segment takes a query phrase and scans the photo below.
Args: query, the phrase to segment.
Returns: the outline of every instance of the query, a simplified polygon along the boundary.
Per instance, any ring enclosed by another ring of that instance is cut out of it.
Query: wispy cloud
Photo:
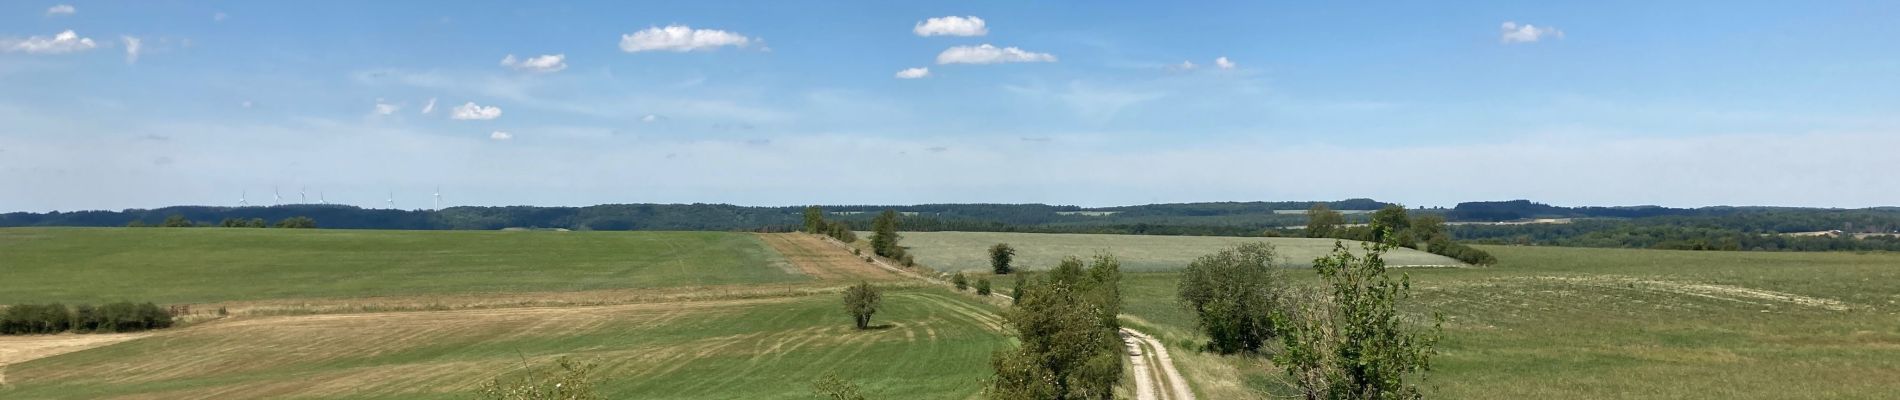
[[[558,72],[567,68],[564,54],[557,54],[543,55],[520,60],[512,54],[508,54],[499,64],[502,66],[519,71],[542,73]]]
[[[436,109],[437,99],[432,97],[433,98],[428,99],[424,106],[420,112],[423,114],[431,114]]]
[[[900,71],[895,74],[895,77],[899,79],[917,79],[926,77],[931,73],[927,67],[918,67],[916,68],[908,68]]]
[[[1057,57],[1051,54],[1025,51],[1016,47],[998,47],[988,44],[983,44],[978,46],[956,46],[945,50],[938,55],[936,60],[938,64],[985,64],[1039,62],[1057,62]]]
[[[985,36],[988,32],[985,21],[979,17],[971,16],[964,17],[956,16],[948,16],[928,19],[917,23],[912,31],[919,36]]]
[[[490,140],[503,141],[510,140],[515,136],[509,132],[499,131],[493,131],[489,136]]]
[[[122,36],[121,38],[124,44],[125,57],[128,64],[136,64],[142,51],[142,39],[131,36]]]
[[[78,36],[73,30],[67,30],[50,37],[42,36],[33,36],[25,38],[0,38],[0,48],[7,52],[20,52],[36,54],[61,54],[88,50],[98,47],[92,39]]]
[[[45,11],[45,16],[63,16],[76,14],[76,9],[74,6],[66,4],[60,4],[51,7]]]
[[[501,108],[493,106],[480,106],[473,102],[469,102],[463,105],[452,108],[451,118],[458,120],[492,120],[498,118],[503,113]]]
[[[1564,32],[1554,27],[1538,27],[1531,24],[1521,24],[1511,21],[1506,21],[1500,25],[1500,42],[1506,44],[1529,43],[1537,42],[1547,37],[1560,39],[1564,37]]]
[[[685,25],[670,25],[665,27],[653,27],[630,34],[623,34],[619,46],[622,51],[629,52],[660,51],[686,52],[700,50],[711,50],[726,46],[744,47],[752,43],[753,39],[739,33],[713,29],[695,29]]]

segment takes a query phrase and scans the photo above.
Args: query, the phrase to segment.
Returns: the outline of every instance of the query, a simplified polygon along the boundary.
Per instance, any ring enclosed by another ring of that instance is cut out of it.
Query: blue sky
[[[177,205],[270,204],[273,186],[291,202],[306,187],[309,199],[370,206],[424,207],[438,185],[449,205],[581,205],[629,202],[715,202],[758,205],[825,203],[1029,202],[1087,205],[1369,197],[1418,205],[1524,198],[1569,205],[1778,205],[1854,207],[1900,204],[1900,80],[1900,2],[1386,2],[1340,5],[1311,2],[1213,2],[1188,5],[1141,2],[599,2],[7,2],[0,4],[0,211],[100,209]]]

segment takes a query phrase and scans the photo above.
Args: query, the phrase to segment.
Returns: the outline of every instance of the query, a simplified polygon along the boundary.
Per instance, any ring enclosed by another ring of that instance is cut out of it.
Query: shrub
[[[992,292],[992,288],[991,281],[986,278],[977,280],[974,286],[976,289],[976,293],[981,296],[989,296]]]
[[[579,363],[565,356],[556,360],[555,366],[543,368],[531,368],[527,375],[518,379],[508,380],[498,378],[477,388],[477,398],[488,400],[583,400],[606,399],[595,391],[593,381],[589,378],[595,365]]]
[[[1082,260],[1071,257],[1041,279],[1022,287],[1023,294],[1005,316],[1009,326],[1015,329],[1021,345],[994,353],[990,362],[995,374],[984,391],[987,397],[993,399],[1110,399],[1122,375],[1122,346],[1114,319],[1119,309],[1119,265],[1113,257],[1102,255],[1085,271]]]
[[[881,302],[881,295],[879,290],[865,282],[861,282],[857,285],[852,286],[843,292],[843,302],[847,313],[852,315],[855,327],[860,330],[869,328],[871,318],[876,312]]]
[[[281,228],[311,229],[317,227],[316,222],[312,218],[301,216],[297,216],[280,220],[274,227]]]
[[[957,291],[962,291],[968,289],[969,285],[969,282],[967,278],[963,273],[959,271],[952,276],[951,280]]]
[[[1332,255],[1315,260],[1314,267],[1322,282],[1321,293],[1304,293],[1301,301],[1289,301],[1275,316],[1276,322],[1287,328],[1281,338],[1286,348],[1274,358],[1302,390],[1307,399],[1415,399],[1423,397],[1415,382],[1430,368],[1430,362],[1442,332],[1442,317],[1434,316],[1437,321],[1427,328],[1418,327],[1402,314],[1400,302],[1410,298],[1409,277],[1402,275],[1396,280],[1387,274],[1382,255],[1394,246],[1389,243],[1364,243],[1363,257],[1356,256],[1337,242]]]
[[[1195,313],[1199,327],[1209,336],[1208,349],[1224,354],[1259,352],[1264,344],[1279,334],[1269,314],[1278,309],[1283,300],[1287,280],[1276,260],[1276,251],[1267,243],[1246,243],[1197,258],[1182,272],[1178,286],[1180,304]]]
[[[813,383],[813,391],[821,398],[835,400],[865,400],[866,398],[855,384],[844,380],[835,375],[828,374]]]

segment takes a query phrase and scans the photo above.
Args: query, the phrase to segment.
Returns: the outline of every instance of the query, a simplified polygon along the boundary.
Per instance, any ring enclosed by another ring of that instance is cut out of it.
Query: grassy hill
[[[291,298],[344,298],[403,295],[499,292],[531,292],[788,282],[807,280],[754,235],[743,233],[701,232],[404,231],[205,228],[0,228],[0,304],[31,302],[101,302],[128,300],[166,303]]]
[[[945,271],[963,270],[986,271],[990,269],[988,248],[998,243],[1007,243],[1017,249],[1016,264],[1031,270],[1051,268],[1066,256],[1089,256],[1101,251],[1109,251],[1120,259],[1124,271],[1160,271],[1180,269],[1197,257],[1243,242],[1265,242],[1273,244],[1291,266],[1309,266],[1311,260],[1332,251],[1334,239],[1217,237],[1209,236],[1169,236],[971,232],[902,232],[902,245],[907,246],[918,262]],[[1454,259],[1409,249],[1396,249],[1387,259],[1395,265],[1463,265]],[[870,234],[866,231],[858,236],[869,239]],[[1347,246],[1356,248],[1356,242],[1348,241]]]

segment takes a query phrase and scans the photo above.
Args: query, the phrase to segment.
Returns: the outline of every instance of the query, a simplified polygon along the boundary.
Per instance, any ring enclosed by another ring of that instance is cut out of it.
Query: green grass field
[[[214,322],[125,343],[8,366],[0,397],[19,399],[90,399],[133,395],[166,398],[469,398],[475,386],[526,362],[540,364],[562,355],[597,364],[598,389],[609,398],[723,399],[812,399],[811,382],[828,373],[846,377],[877,398],[958,399],[973,397],[987,373],[988,355],[1008,342],[999,332],[994,308],[936,288],[890,291],[873,322],[888,328],[857,332],[833,295],[744,300],[611,306],[278,317]]]
[[[1709,252],[1487,246],[1502,262],[1492,268],[1399,270],[1413,277],[1418,309],[1445,313],[1447,338],[1427,386],[1434,398],[1744,398],[1767,399],[1834,398],[1890,398],[1900,391],[1900,254]],[[1267,393],[1286,394],[1281,375],[1270,365],[1243,359],[1196,354],[1191,350],[1199,340],[1189,315],[1175,306],[1175,273],[1132,273],[1125,279],[1126,312],[1180,350],[1177,360],[1205,398],[1268,398]],[[1311,282],[1309,273],[1295,275]]]
[[[792,271],[784,261],[752,234],[705,232],[381,231],[206,228],[0,228],[0,303],[151,301],[162,303],[294,298],[350,298],[378,296],[500,292],[527,292],[786,282],[809,279]]]
[[[1163,271],[1183,268],[1195,258],[1242,242],[1261,241],[1273,244],[1290,266],[1310,266],[1310,261],[1331,251],[1335,243],[1334,239],[1118,235],[1100,234],[1052,234],[973,232],[903,232],[901,244],[908,247],[919,263],[944,271],[986,271],[990,269],[987,249],[998,243],[1007,243],[1017,249],[1016,264],[1026,269],[1037,270],[1051,268],[1066,256],[1088,257],[1100,251],[1108,251],[1119,258],[1125,271]],[[1389,263],[1409,265],[1463,265],[1456,260],[1411,249],[1396,249],[1388,258]],[[1347,242],[1348,247],[1357,249],[1356,242]],[[862,238],[870,238],[869,232],[858,234]]]

